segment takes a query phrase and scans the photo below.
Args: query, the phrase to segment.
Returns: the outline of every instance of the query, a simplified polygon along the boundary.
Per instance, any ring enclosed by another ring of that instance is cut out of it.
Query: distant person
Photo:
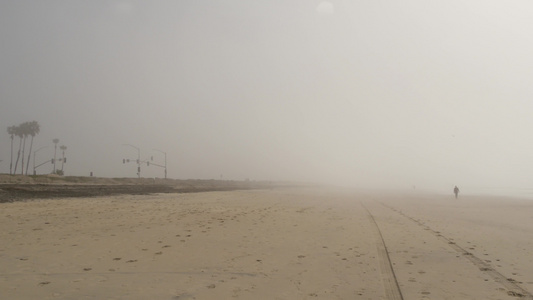
[[[455,197],[457,200],[459,192],[459,188],[456,186],[455,186],[453,191],[454,191]]]

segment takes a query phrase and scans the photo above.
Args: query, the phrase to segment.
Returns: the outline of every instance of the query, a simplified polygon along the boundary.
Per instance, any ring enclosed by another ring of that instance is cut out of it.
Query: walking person
[[[455,197],[457,200],[459,192],[459,188],[456,186],[455,186],[453,191],[454,191]]]

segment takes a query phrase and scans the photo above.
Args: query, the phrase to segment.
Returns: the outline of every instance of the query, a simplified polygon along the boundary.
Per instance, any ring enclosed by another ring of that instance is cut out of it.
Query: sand
[[[460,197],[417,194],[404,195],[365,193],[306,188],[284,189],[194,193],[188,194],[125,195],[108,197],[47,199],[0,204],[0,290],[2,299],[519,299],[530,299],[533,291],[533,201],[527,200],[480,197]]]

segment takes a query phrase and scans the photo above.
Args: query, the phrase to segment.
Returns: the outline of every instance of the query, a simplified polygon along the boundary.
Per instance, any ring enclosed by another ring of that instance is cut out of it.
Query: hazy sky
[[[163,163],[163,155],[151,149],[167,151],[168,177],[212,179],[291,180],[334,182],[356,186],[450,189],[456,184],[462,187],[533,187],[533,2],[528,0],[430,1],[417,0],[393,1],[278,1],[182,0],[156,1],[19,1],[0,1],[0,160],[0,172],[9,173],[10,142],[6,127],[33,120],[40,122],[41,132],[35,139],[34,149],[49,146],[38,153],[38,160],[53,157],[53,137],[68,147],[65,174],[113,177],[135,177],[135,164],[122,165],[122,158],[137,158],[136,150],[123,144],[139,146],[142,160],[154,156],[155,162]],[[143,166],[143,177],[163,177],[163,169]],[[51,165],[44,165],[38,173],[51,172]]]

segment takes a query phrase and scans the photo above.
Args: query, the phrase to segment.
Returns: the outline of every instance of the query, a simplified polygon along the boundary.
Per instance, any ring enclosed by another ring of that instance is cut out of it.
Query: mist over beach
[[[533,186],[530,179],[533,169],[533,100],[533,1],[434,1],[408,0],[400,2],[331,0],[265,1],[147,1],[121,0],[99,1],[20,0],[0,2],[0,165],[0,295],[7,299],[302,299],[533,299]]]
[[[31,151],[45,147],[37,153],[37,164],[54,157],[54,138],[67,147],[64,174],[74,176],[137,177],[137,165],[122,159],[141,160],[163,165],[165,151],[170,179],[281,180],[326,183],[359,187],[408,189],[417,188],[449,193],[456,184],[466,193],[471,188],[530,188],[533,146],[530,137],[533,89],[529,82],[532,75],[532,4],[527,1],[451,1],[432,3],[416,0],[393,4],[340,1],[251,2],[115,1],[102,2],[6,1],[0,4],[2,46],[0,53],[0,125],[4,133],[0,137],[0,173],[9,173],[10,143],[7,127],[34,120],[42,126]],[[164,177],[163,168],[142,164],[141,177]],[[38,175],[54,171],[50,163],[37,168]]]

